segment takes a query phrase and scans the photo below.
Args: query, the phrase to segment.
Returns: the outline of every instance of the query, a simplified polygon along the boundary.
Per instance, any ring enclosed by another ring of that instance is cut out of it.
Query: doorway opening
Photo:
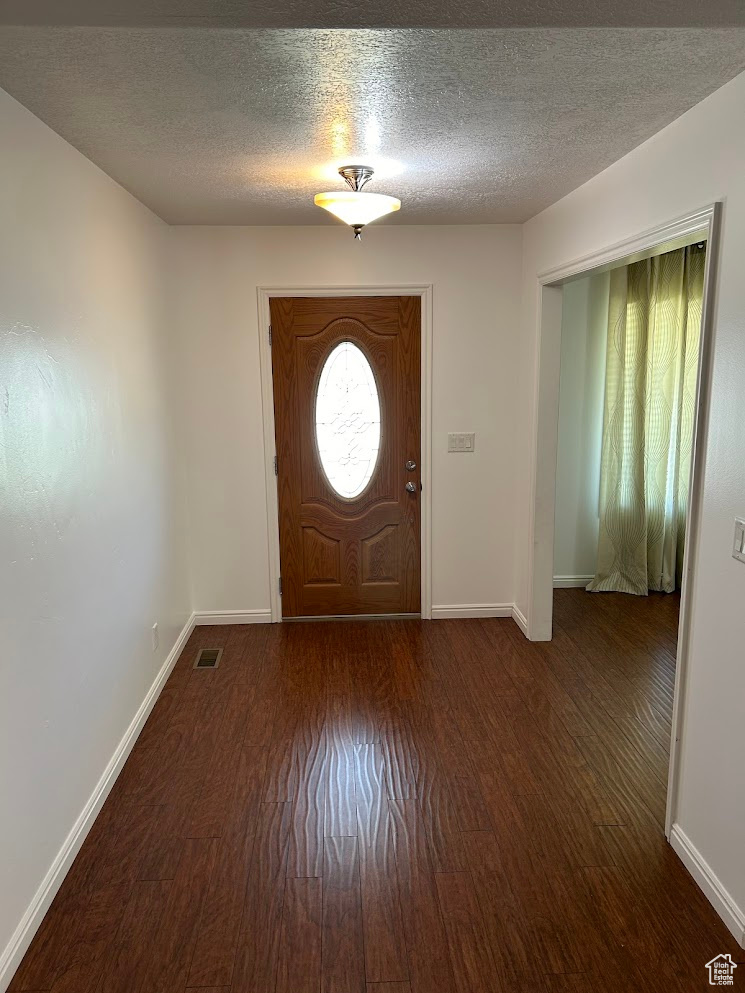
[[[262,397],[267,475],[267,503],[273,621],[296,618],[417,615],[431,617],[430,541],[431,499],[431,286],[259,290],[260,327],[268,332],[262,339]]]
[[[628,760],[639,759],[639,769],[652,769],[666,792],[663,822],[669,840],[675,818],[677,754],[681,732],[688,638],[687,594],[695,566],[702,451],[710,371],[710,345],[720,204],[715,205],[540,277],[541,316],[533,512],[533,532],[528,632],[532,640],[566,639],[581,631],[584,645],[594,638],[593,660],[605,687],[618,679],[618,692],[644,686],[647,714],[640,713],[620,732],[619,748],[629,747]]]

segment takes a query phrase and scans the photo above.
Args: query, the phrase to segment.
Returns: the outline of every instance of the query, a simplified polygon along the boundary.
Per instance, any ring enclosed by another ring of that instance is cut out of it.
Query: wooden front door
[[[420,601],[420,297],[353,297],[349,298],[271,298],[272,357],[277,463],[283,617],[419,612]]]

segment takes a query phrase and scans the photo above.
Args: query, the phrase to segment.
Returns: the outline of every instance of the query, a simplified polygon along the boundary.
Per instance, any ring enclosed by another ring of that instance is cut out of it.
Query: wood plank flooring
[[[529,644],[510,620],[383,621],[197,628],[13,980],[12,993],[185,993],[507,993],[684,993],[709,989],[704,964],[721,951],[744,956],[662,837],[674,673],[678,599],[556,591],[555,639],[549,644]],[[194,671],[190,666],[199,647],[225,647],[219,669]]]

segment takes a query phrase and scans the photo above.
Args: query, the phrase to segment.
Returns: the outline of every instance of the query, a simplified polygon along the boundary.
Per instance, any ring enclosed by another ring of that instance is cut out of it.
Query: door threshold
[[[421,612],[413,612],[410,613],[355,614],[333,615],[316,615],[304,616],[282,617],[282,622],[338,621],[381,620],[404,620],[421,619]]]

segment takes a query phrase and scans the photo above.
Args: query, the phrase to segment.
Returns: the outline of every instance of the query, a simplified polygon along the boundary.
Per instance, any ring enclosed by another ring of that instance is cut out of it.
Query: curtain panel
[[[600,520],[596,576],[586,589],[590,591],[618,591],[645,596],[649,590],[671,592],[680,586],[689,488],[705,264],[705,246],[691,246],[611,271],[599,516]]]

